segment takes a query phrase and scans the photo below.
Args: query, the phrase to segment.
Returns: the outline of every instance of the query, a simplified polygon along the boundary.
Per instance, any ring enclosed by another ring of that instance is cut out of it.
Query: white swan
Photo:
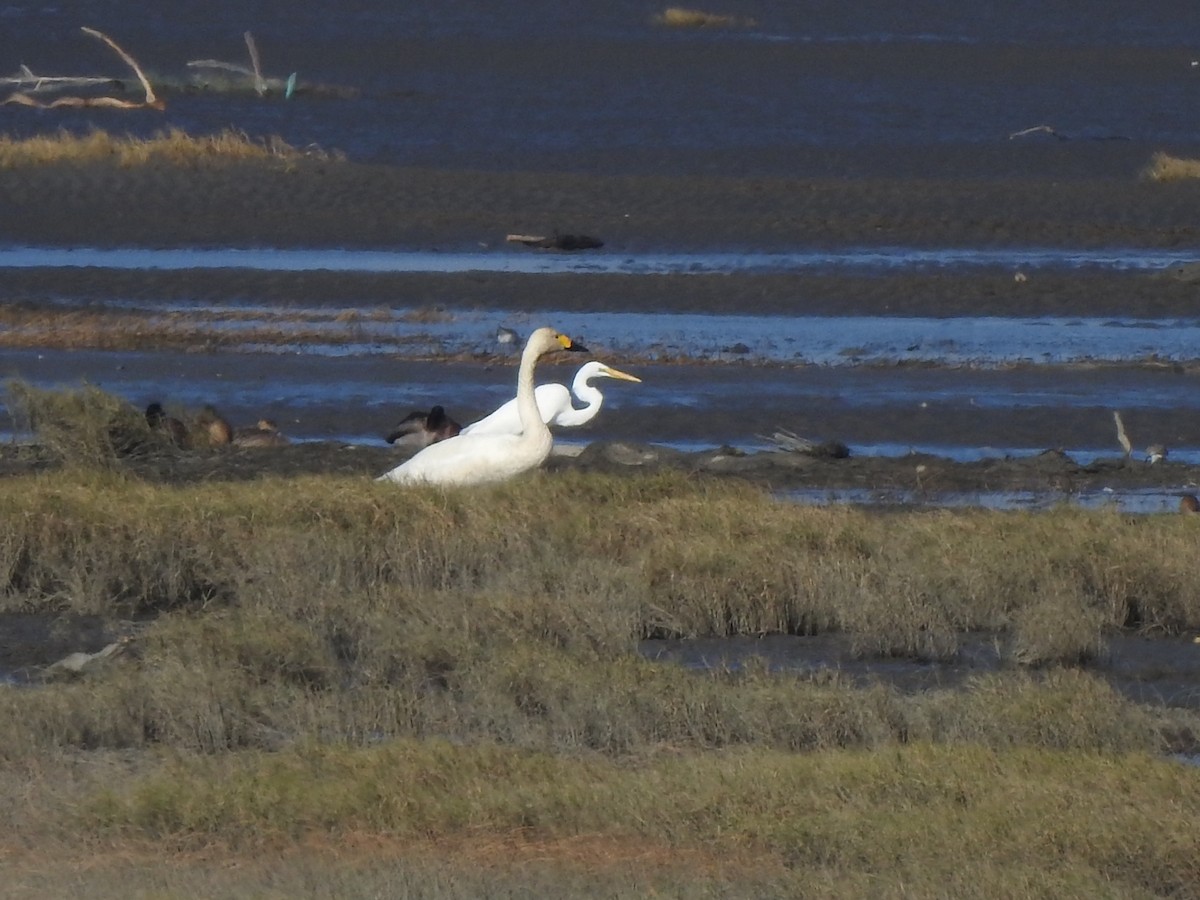
[[[541,419],[545,424],[569,427],[585,424],[597,415],[603,402],[603,396],[600,390],[590,384],[591,378],[606,377],[640,383],[641,379],[596,361],[587,363],[579,369],[572,383],[574,394],[587,405],[578,409],[573,406],[571,391],[564,385],[555,382],[536,387],[535,396]],[[518,434],[521,430],[517,399],[513,399],[482,419],[463,428],[461,434]]]
[[[546,353],[561,349],[580,351],[587,349],[549,328],[540,328],[529,337],[522,354],[517,383],[517,403],[521,428],[521,434],[461,434],[426,447],[409,460],[376,479],[408,484],[473,485],[505,480],[540,465],[550,453],[553,441],[551,433],[540,417],[534,393],[534,369],[539,358]]]

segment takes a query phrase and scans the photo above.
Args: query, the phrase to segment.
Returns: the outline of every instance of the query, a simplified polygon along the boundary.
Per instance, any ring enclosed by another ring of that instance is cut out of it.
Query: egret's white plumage
[[[550,453],[553,441],[550,431],[540,418],[534,392],[534,371],[538,360],[542,355],[558,349],[585,350],[568,337],[548,328],[540,328],[529,337],[522,354],[517,383],[517,404],[521,429],[519,434],[461,434],[429,446],[378,479],[405,484],[472,485],[505,480],[540,465]]]
[[[581,367],[574,378],[571,391],[562,384],[552,383],[538,386],[534,392],[541,420],[548,425],[570,427],[584,424],[597,416],[603,402],[603,396],[600,390],[590,384],[592,378],[606,377],[640,383],[641,379],[596,361],[591,361]],[[513,399],[482,419],[463,428],[461,434],[519,434],[522,428],[518,410],[518,399]],[[574,408],[572,400],[572,389],[577,397],[586,404],[583,408]]]

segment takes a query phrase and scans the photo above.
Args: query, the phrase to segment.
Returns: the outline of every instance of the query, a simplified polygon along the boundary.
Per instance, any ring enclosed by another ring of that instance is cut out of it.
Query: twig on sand
[[[818,458],[837,459],[847,459],[851,454],[849,447],[840,441],[824,441],[819,443],[799,436],[793,432],[785,429],[778,429],[770,436],[759,434],[755,436],[762,440],[775,444],[779,450],[796,453]]]
[[[549,236],[522,234],[507,234],[506,241],[540,249],[552,249],[568,251],[574,251],[599,248],[603,246],[603,242],[596,238],[581,234],[566,234]]]
[[[263,97],[269,90],[277,90],[284,93],[285,98],[290,98],[296,86],[296,72],[285,79],[265,77],[262,73],[259,55],[256,43],[251,32],[246,30],[244,37],[248,49],[251,66],[250,68],[237,64],[213,59],[192,60],[185,63],[189,68],[204,69],[212,69],[233,72],[244,76],[252,80],[256,93]]]
[[[811,452],[816,445],[813,441],[801,437],[786,429],[779,429],[769,436],[760,434],[755,436],[760,439],[774,444],[780,449],[792,452]]]
[[[98,30],[83,26],[81,31],[104,42],[130,66],[145,92],[145,101],[132,101],[110,96],[87,97],[75,96],[60,97],[46,104],[25,92],[14,92],[2,103],[21,105],[39,108],[59,108],[94,107],[128,109],[138,109],[147,108],[159,110],[165,109],[165,103],[155,95],[153,88],[137,61],[110,38]],[[57,79],[64,86],[97,83],[91,80]],[[42,78],[35,83],[34,91],[49,84],[50,79]],[[117,79],[100,79],[110,83]],[[31,77],[29,70],[22,67]]]
[[[1012,139],[1026,136],[1037,133],[1045,133],[1055,137],[1061,140],[1067,140],[1069,137],[1061,133],[1054,128],[1048,125],[1042,124],[1017,131],[1009,134],[1007,138]]]
[[[16,87],[28,86],[31,92],[37,92],[47,90],[57,90],[64,87],[85,87],[104,84],[111,85],[120,82],[116,78],[109,76],[40,76],[35,74],[25,65],[21,65],[16,75],[0,78],[0,84]]]

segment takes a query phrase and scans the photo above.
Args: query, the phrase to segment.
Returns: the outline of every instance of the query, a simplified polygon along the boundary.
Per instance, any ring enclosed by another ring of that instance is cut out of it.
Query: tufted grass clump
[[[101,129],[78,134],[63,130],[51,134],[20,138],[0,135],[0,170],[44,165],[110,163],[122,167],[132,167],[154,163],[185,165],[206,163],[262,162],[266,161],[289,162],[309,158],[328,160],[341,159],[340,155],[312,148],[296,149],[279,137],[254,138],[238,130],[230,129],[207,135],[192,135],[181,129],[173,128],[156,132],[148,138],[125,135],[115,135]]]
[[[18,379],[7,383],[7,405],[19,430],[29,431],[41,447],[63,463],[86,468],[113,468],[122,457],[153,455],[169,451],[169,442],[150,428],[143,413],[120,398],[92,386],[62,391],[38,389]]]
[[[507,835],[507,865],[493,857],[499,877],[523,856],[521,846],[638,846],[661,862],[674,860],[719,878],[750,879],[734,860],[786,884],[790,874],[828,886],[828,896],[863,896],[871,884],[904,883],[904,896],[1153,895],[1187,894],[1194,881],[1200,806],[1196,771],[1138,753],[1120,758],[1095,753],[939,747],[918,742],[886,753],[853,751],[794,754],[755,749],[706,754],[665,754],[630,763],[597,758],[570,758],[488,744],[464,746],[433,740],[366,749],[304,748],[281,754],[255,753],[164,762],[118,791],[95,786],[85,791],[78,815],[86,827],[108,837],[200,842],[218,838],[239,847],[291,842],[312,834],[385,834],[411,846],[432,837],[454,858],[454,847],[479,847]],[[473,858],[469,850],[459,850],[464,864]]]
[[[1163,152],[1158,152],[1153,155],[1150,162],[1141,174],[1144,179],[1159,182],[1170,182],[1200,178],[1200,160],[1179,157]]]
[[[668,7],[654,17],[653,21],[662,26],[674,28],[726,28],[753,27],[756,23],[753,19],[723,14],[719,14],[696,9],[679,7]]]
[[[327,475],[174,485],[144,482],[118,466],[6,477],[0,496],[0,654],[8,654],[32,621],[59,636],[53,653],[26,646],[21,669],[0,672],[0,848],[10,880],[32,896],[65,896],[86,869],[90,895],[265,896],[783,896],[1187,896],[1200,854],[1200,770],[1165,755],[1197,747],[1200,718],[1192,709],[1132,702],[1090,666],[1114,633],[1176,634],[1200,627],[1191,561],[1196,522],[1183,516],[1130,518],[1085,510],[912,512],[883,517],[859,510],[790,506],[750,486],[671,473],[624,476],[552,471],[478,490],[396,489],[359,477]],[[918,692],[829,669],[777,671],[761,660],[698,671],[641,657],[644,638],[836,634],[864,657],[954,660],[963,634],[990,631],[1003,653],[998,669]],[[73,678],[50,677],[64,646],[90,652],[125,636],[127,651]]]

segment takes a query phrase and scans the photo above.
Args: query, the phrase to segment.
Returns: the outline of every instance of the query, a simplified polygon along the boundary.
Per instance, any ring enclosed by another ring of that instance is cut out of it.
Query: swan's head
[[[569,336],[558,332],[551,328],[543,327],[533,332],[526,343],[526,351],[539,355],[559,350],[564,350],[576,352],[587,352],[587,348],[577,342],[573,341]]]

